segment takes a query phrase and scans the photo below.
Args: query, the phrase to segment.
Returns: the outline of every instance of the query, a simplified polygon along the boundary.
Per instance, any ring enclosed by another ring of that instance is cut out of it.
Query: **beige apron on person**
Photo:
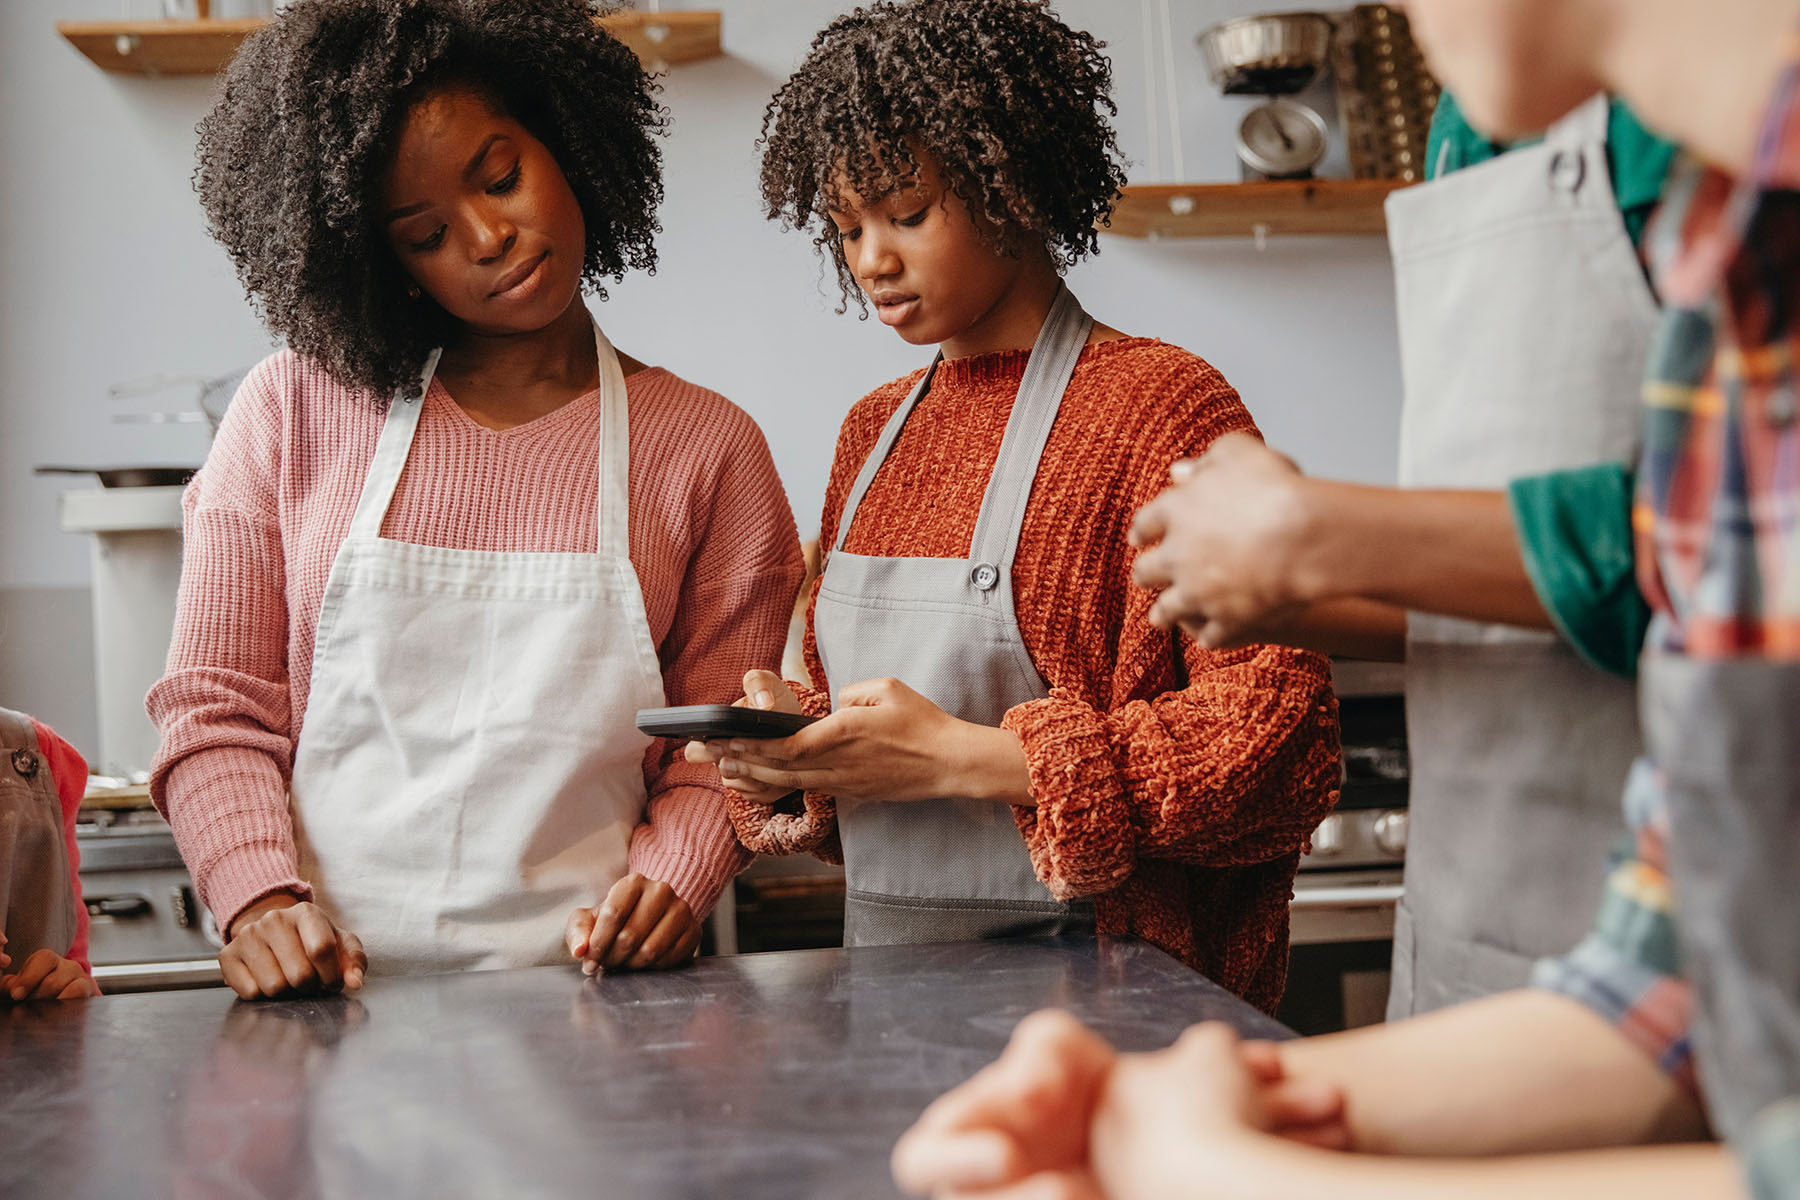
[[[937,360],[889,421],[846,497],[836,542],[827,557],[815,604],[814,625],[819,655],[834,694],[844,685],[881,677],[896,677],[956,718],[995,727],[1009,708],[1049,694],[1018,629],[1014,607],[1012,565],[1038,462],[1093,322],[1066,287],[1060,289],[1029,357],[976,522],[968,559],[863,556],[843,549],[858,508],[913,409],[930,387]],[[846,874],[845,945],[916,943],[1094,931],[1092,903],[1058,901],[1037,877],[1009,805],[943,798],[911,802],[839,801],[838,820]]]
[[[1391,195],[1386,208],[1394,261],[1405,396],[1400,453],[1401,483],[1414,487],[1499,489],[1518,477],[1604,462],[1635,463],[1641,416],[1639,389],[1658,310],[1614,200],[1606,154],[1608,98],[1599,95],[1552,128],[1544,142]],[[1603,882],[1607,854],[1625,829],[1617,797],[1639,744],[1633,684],[1592,667],[1555,635],[1413,613],[1409,623],[1405,693],[1412,783],[1404,897],[1397,918],[1389,1018],[1404,1017],[1526,983],[1535,958],[1569,949],[1587,930]]]
[[[505,553],[414,545],[380,537],[381,524],[400,479],[424,403],[397,396],[391,403],[348,535],[335,557],[320,610],[311,688],[293,773],[291,803],[303,877],[332,918],[361,937],[374,974],[540,965],[568,958],[561,935],[571,908],[595,903],[626,871],[628,843],[647,803],[642,761],[650,741],[634,729],[635,711],[664,703],[659,663],[629,552],[629,424],[625,383],[617,355],[596,327],[602,414],[598,444],[597,546],[594,553]],[[435,371],[436,352],[424,369],[421,398]]]
[[[65,957],[75,939],[78,923],[60,799],[30,718],[0,707],[0,930],[7,936],[5,951],[12,959],[12,971],[20,970],[32,953],[45,948]]]

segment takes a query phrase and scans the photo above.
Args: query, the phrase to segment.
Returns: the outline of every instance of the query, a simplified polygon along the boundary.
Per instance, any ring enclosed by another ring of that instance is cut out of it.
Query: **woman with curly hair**
[[[1322,657],[1272,645],[1214,654],[1149,620],[1152,595],[1132,588],[1128,524],[1178,463],[1252,421],[1229,384],[1201,358],[1155,339],[1127,336],[1088,317],[1061,281],[1061,270],[1091,251],[1124,176],[1109,114],[1110,68],[1094,38],[1066,27],[1040,0],[908,0],[870,5],[831,22],[768,107],[761,181],[770,217],[816,233],[844,288],[911,344],[938,346],[932,366],[879,388],[852,407],[840,434],[822,520],[823,574],[811,598],[806,644],[811,685],[788,690],[767,670],[745,676],[746,702],[824,718],[781,742],[690,744],[689,758],[718,762],[744,844],[762,853],[810,850],[846,862],[848,943],[916,942],[1043,932],[1134,934],[1150,940],[1266,1009],[1277,1004],[1286,978],[1287,898],[1302,845],[1336,797],[1336,708]]]
[[[638,707],[733,697],[744,668],[778,655],[802,567],[793,520],[761,432],[726,399],[614,351],[589,314],[581,290],[653,265],[664,114],[638,61],[577,0],[301,0],[244,44],[200,133],[197,191],[253,302],[288,346],[250,372],[185,500],[185,566],[170,667],[147,701],[163,735],[151,788],[222,931],[224,977],[245,998],[359,986],[364,973],[534,965],[572,954],[588,969],[674,966],[694,952],[703,916],[747,857],[733,836],[713,774],[676,761],[632,728]]]

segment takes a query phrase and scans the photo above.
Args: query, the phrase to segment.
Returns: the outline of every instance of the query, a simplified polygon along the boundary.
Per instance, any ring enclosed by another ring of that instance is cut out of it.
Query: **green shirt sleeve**
[[[1623,464],[1601,464],[1514,480],[1507,491],[1526,571],[1539,598],[1559,632],[1588,661],[1607,672],[1633,677],[1651,614],[1636,585],[1631,522],[1633,476]]]

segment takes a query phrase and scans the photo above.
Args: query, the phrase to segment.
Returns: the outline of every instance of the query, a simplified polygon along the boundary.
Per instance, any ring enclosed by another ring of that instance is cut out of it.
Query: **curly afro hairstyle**
[[[250,301],[271,329],[296,350],[320,360],[342,383],[373,391],[382,402],[396,389],[411,392],[430,348],[455,341],[461,325],[427,296],[408,298],[410,279],[384,240],[378,189],[405,115],[418,99],[443,86],[469,86],[543,142],[564,173],[585,218],[584,280],[604,298],[603,280],[655,265],[656,210],[663,197],[660,147],[653,138],[666,132],[668,115],[655,99],[656,86],[630,49],[600,29],[587,0],[299,0],[245,42],[227,70],[221,96],[200,124],[195,184],[214,236],[229,252]]]
[[[1010,256],[1032,241],[1042,242],[1059,271],[1098,248],[1097,225],[1107,220],[1126,173],[1109,117],[1117,114],[1103,42],[1065,25],[1042,0],[881,0],[833,20],[815,39],[802,65],[769,101],[761,131],[761,186],[768,217],[800,231],[817,227],[814,245],[833,259],[844,301],[866,307],[828,213],[840,204],[839,179],[865,199],[882,196],[916,177],[920,149],[936,160],[948,185],[967,205],[987,245]]]

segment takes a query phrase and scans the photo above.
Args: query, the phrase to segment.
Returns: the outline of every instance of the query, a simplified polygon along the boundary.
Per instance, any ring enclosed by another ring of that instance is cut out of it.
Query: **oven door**
[[[1395,910],[1403,892],[1400,869],[1349,871],[1303,871],[1297,876],[1290,911],[1291,958],[1286,993],[1277,1014],[1282,1021],[1306,1036],[1379,1023],[1385,1016],[1390,977]]]
[[[79,874],[84,902],[89,914],[89,953],[94,978],[104,993],[220,985],[222,980],[216,956],[222,944],[214,922],[199,900],[167,827],[147,822],[104,830],[93,828],[78,834]]]

